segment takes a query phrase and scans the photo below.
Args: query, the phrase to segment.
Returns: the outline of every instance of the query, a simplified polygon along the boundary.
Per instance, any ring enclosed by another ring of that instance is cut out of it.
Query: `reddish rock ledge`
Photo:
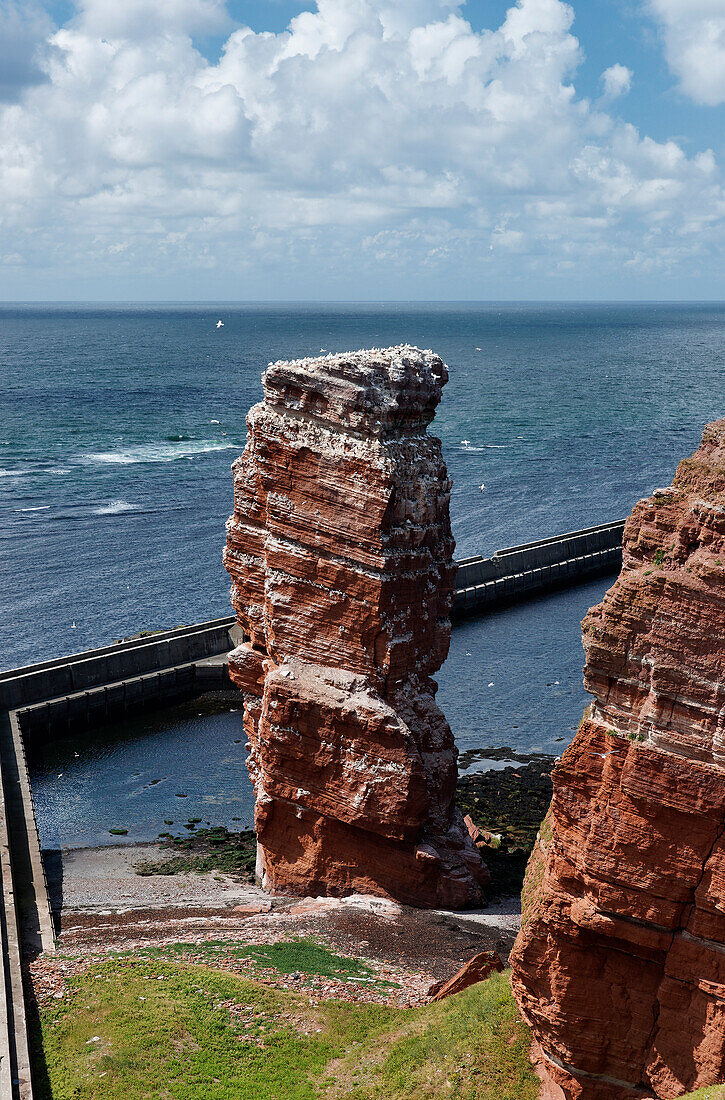
[[[586,655],[585,686],[594,697],[575,738],[553,773],[554,797],[530,861],[524,886],[522,928],[511,959],[516,1000],[533,1030],[544,1100],[630,1100],[634,1097],[672,1098],[725,1077],[725,422],[707,425],[698,451],[679,465],[673,484],[637,504],[625,527],[623,567],[619,579],[582,623]]]
[[[438,439],[426,433],[447,378],[446,366],[434,353],[406,346],[270,364],[263,376],[264,401],[250,409],[246,450],[233,466],[235,509],[227,527],[226,567],[232,578],[232,602],[247,640],[230,655],[230,676],[244,693],[249,772],[255,787],[259,877],[271,892],[313,896],[369,893],[420,906],[463,907],[479,903],[487,872],[454,804],[458,756],[449,726],[435,702],[436,683],[431,677],[447,656],[455,565],[449,515],[450,486]]]
[[[428,991],[428,995],[431,1001],[439,1001],[456,994],[471,986],[487,979],[493,972],[502,972],[504,968],[502,961],[496,952],[486,951],[479,953],[469,960],[459,971],[446,981],[440,981],[431,986]]]

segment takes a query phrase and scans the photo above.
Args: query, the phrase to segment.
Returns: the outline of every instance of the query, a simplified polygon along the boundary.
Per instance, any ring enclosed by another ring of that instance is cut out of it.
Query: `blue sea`
[[[104,644],[140,630],[190,623],[228,613],[228,579],[221,566],[224,523],[232,508],[231,462],[244,446],[246,412],[261,396],[260,374],[270,360],[407,342],[438,351],[450,366],[450,379],[432,429],[440,436],[454,486],[451,511],[459,558],[626,516],[637,499],[670,481],[678,461],[696,448],[704,422],[725,415],[725,304],[436,304],[220,305],[0,305],[0,668],[9,668]],[[450,658],[441,671],[439,698],[462,749],[497,746],[552,751],[572,735],[583,706],[579,620],[608,584],[600,582],[490,615],[455,628]],[[66,766],[61,755],[38,767],[34,783],[42,819],[45,781],[57,804],[64,805],[62,782],[88,758],[68,743]],[[159,770],[159,730],[145,740],[135,729],[117,766],[127,774]],[[217,730],[219,742],[234,744],[227,714],[192,715],[177,720],[195,729]],[[211,762],[198,769],[198,798],[202,800]],[[203,808],[188,791],[188,813],[203,817]],[[229,821],[239,805],[224,806]],[[178,781],[160,767],[170,787]]]

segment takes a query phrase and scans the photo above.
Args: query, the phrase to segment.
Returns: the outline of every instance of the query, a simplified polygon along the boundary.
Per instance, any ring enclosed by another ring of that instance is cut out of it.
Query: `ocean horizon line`
[[[181,298],[135,299],[118,298],[88,299],[60,299],[0,299],[0,309],[23,307],[99,308],[110,307],[136,307],[140,308],[159,307],[223,307],[230,308],[253,307],[328,307],[332,306],[411,307],[473,307],[524,306],[542,307],[567,306],[725,306],[725,298],[494,298],[428,299],[424,298],[396,299],[349,298],[301,299],[294,298],[264,299]]]

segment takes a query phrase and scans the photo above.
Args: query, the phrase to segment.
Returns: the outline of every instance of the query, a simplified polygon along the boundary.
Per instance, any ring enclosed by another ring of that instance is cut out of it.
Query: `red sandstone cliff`
[[[553,772],[553,802],[526,873],[523,927],[511,958],[516,999],[535,1034],[545,1100],[628,1100],[633,1097],[673,1098],[699,1086],[725,1081],[725,420],[707,425],[699,450],[679,466],[672,486],[637,504],[625,528],[623,568],[618,581],[584,620],[585,685],[594,697],[575,738]]]
[[[448,374],[439,356],[407,346],[271,364],[263,376],[264,400],[249,412],[246,450],[234,464],[235,510],[229,522],[225,565],[232,578],[232,601],[248,641],[230,656],[230,675],[244,692],[249,771],[255,786],[259,871],[267,888],[279,892],[340,895],[364,891],[419,905],[463,906],[478,902],[487,873],[454,805],[457,754],[451,731],[436,703],[433,674],[447,657],[455,566],[449,516],[450,487],[438,439],[426,433]]]

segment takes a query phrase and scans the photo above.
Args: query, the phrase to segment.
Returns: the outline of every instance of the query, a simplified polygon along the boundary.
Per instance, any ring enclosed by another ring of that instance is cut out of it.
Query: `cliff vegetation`
[[[411,1009],[332,1000],[314,1001],[298,993],[274,988],[207,966],[141,954],[106,960],[69,981],[71,999],[44,1008],[40,1014],[45,1084],[38,1092],[42,1100],[142,1100],[154,1095],[181,1100],[383,1100],[428,1100],[442,1096],[470,1100],[535,1100],[539,1086],[527,1058],[530,1036],[515,1007],[506,974],[494,974],[490,979],[442,1002]],[[350,960],[329,955],[322,968],[353,965]],[[314,952],[307,958],[311,974],[319,971],[321,959]],[[297,949],[293,965],[304,968],[306,956]],[[278,951],[277,964],[284,973],[285,959]]]

